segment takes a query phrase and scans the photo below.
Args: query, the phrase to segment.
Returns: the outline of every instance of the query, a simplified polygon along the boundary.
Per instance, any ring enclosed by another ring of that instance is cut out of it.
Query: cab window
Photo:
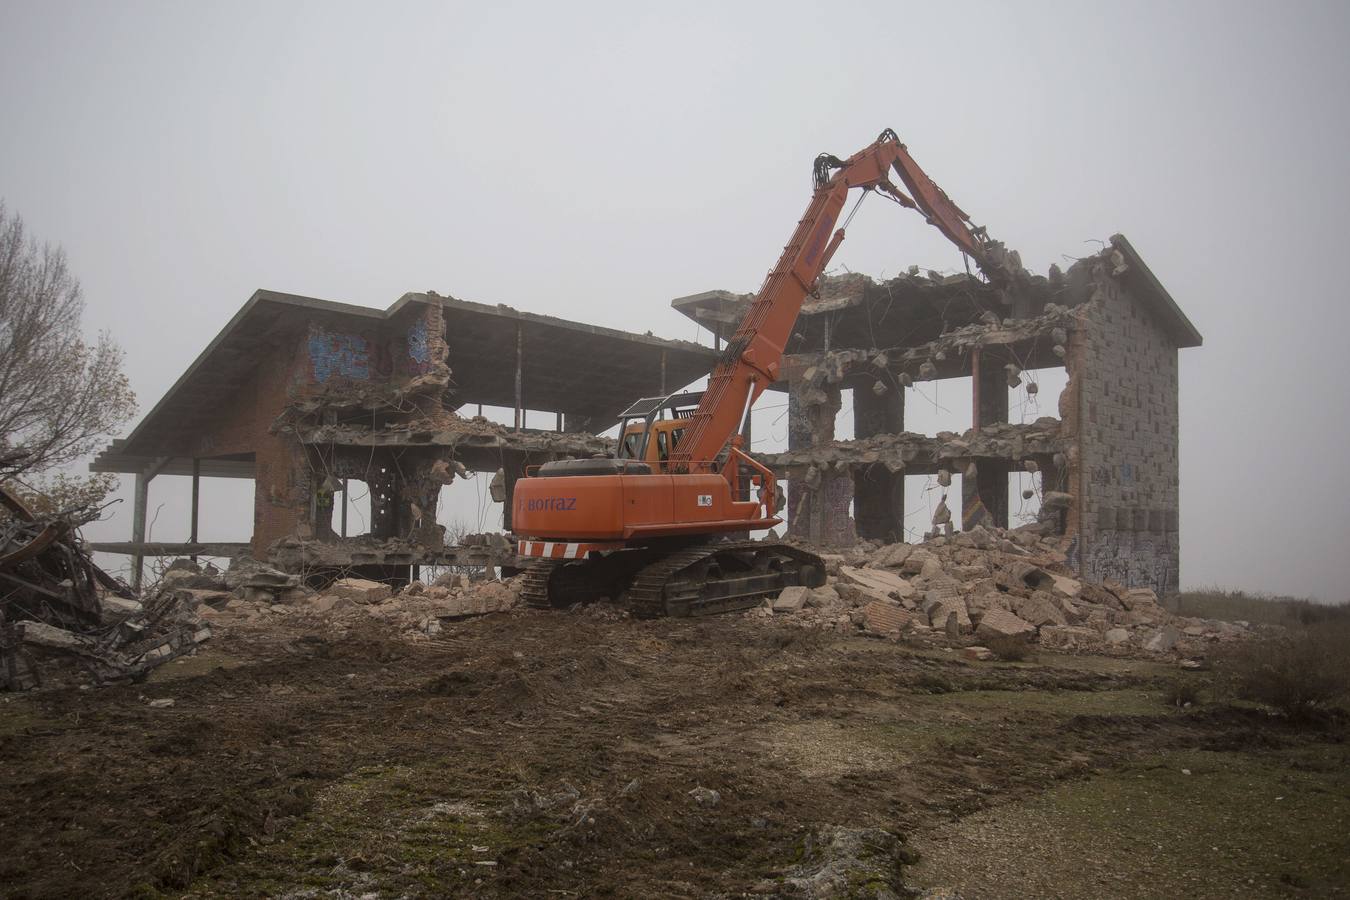
[[[624,435],[624,442],[625,454],[628,458],[637,459],[640,448],[642,436],[642,432],[632,432]]]
[[[659,460],[666,461],[669,459],[669,451],[667,431],[659,431],[657,434],[657,447]]]

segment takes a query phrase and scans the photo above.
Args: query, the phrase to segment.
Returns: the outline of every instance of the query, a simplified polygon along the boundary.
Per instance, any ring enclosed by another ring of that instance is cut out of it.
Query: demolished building
[[[714,334],[714,349],[427,293],[405,295],[386,311],[259,290],[126,439],[112,442],[90,468],[137,475],[132,542],[91,544],[92,548],[135,555],[134,579],[144,555],[254,555],[290,572],[353,570],[372,577],[398,577],[418,565],[519,566],[514,545],[497,535],[448,545],[435,516],[441,489],[469,472],[497,472],[506,532],[510,532],[512,487],[530,464],[612,451],[613,443],[599,436],[635,398],[673,392],[707,374],[740,322],[752,296],[713,291],[674,300],[672,306]],[[1070,566],[1085,578],[1168,593],[1179,582],[1178,351],[1202,343],[1199,333],[1127,240],[1117,234],[1101,252],[1041,278],[1016,266],[1017,291],[1000,291],[971,276],[911,272],[881,283],[856,274],[825,279],[801,311],[775,390],[788,395],[787,450],[759,455],[788,483],[788,536],[823,547],[905,539],[905,476],[934,476],[945,486],[960,478],[960,528],[1010,525],[1009,483],[1013,471],[1034,473],[1042,527],[1060,538]],[[249,539],[225,544],[198,542],[196,484],[201,476],[254,479],[254,530]],[[905,430],[905,397],[917,384],[969,377],[972,427],[962,433],[914,434]],[[159,473],[194,476],[193,518],[186,543],[147,543],[144,524],[148,483]],[[1036,390],[1035,371],[1058,368],[1068,372],[1055,417],[1010,422],[1009,390]],[[371,497],[369,534],[349,536],[345,498],[357,482]],[[855,438],[835,441],[834,425],[844,390],[852,390]],[[514,409],[510,428],[468,413],[483,404]],[[526,428],[526,409],[553,414],[553,429]]]
[[[1061,536],[1070,565],[1085,578],[1151,588],[1161,594],[1176,590],[1179,581],[1178,350],[1201,344],[1202,337],[1125,237],[1116,234],[1102,252],[1041,278],[1020,270],[1016,292],[1002,292],[968,275],[911,272],[881,284],[858,274],[826,279],[803,307],[775,389],[788,395],[788,446],[784,453],[757,454],[788,482],[788,535],[819,545],[845,547],[860,539],[888,542],[904,539],[905,475],[935,475],[944,486],[960,475],[961,528],[1009,525],[1009,476],[1014,471],[1034,472],[1046,529]],[[972,397],[971,428],[963,433],[916,434],[905,431],[905,394],[918,382],[969,377]],[[1009,389],[1022,383],[1024,374],[1053,367],[1067,370],[1067,386],[1058,399],[1058,415],[1024,423],[1009,422]],[[671,305],[725,341],[732,337],[752,296],[712,291],[673,300]],[[834,432],[842,391],[852,389],[855,439],[837,442]],[[943,526],[945,499],[933,524]]]
[[[513,486],[527,467],[558,458],[608,452],[613,443],[598,436],[638,397],[675,390],[707,374],[716,356],[709,348],[429,293],[407,293],[385,311],[270,291],[257,291],[125,440],[116,440],[91,463],[91,470],[136,475],[132,541],[90,544],[94,550],[133,555],[133,580],[139,581],[144,556],[253,556],[289,571],[346,570],[378,577],[409,577],[411,567],[425,565],[515,566],[515,546],[500,538],[447,543],[436,513],[441,489],[470,472],[502,473],[497,485],[509,532]],[[246,540],[221,543],[198,541],[198,486],[203,476],[254,480],[254,532]],[[186,542],[146,542],[147,486],[160,473],[193,476],[193,511]],[[353,492],[370,494],[369,533],[349,536],[346,497]],[[513,426],[494,424],[481,415],[483,405],[514,409]],[[551,414],[553,429],[527,428],[526,412]]]

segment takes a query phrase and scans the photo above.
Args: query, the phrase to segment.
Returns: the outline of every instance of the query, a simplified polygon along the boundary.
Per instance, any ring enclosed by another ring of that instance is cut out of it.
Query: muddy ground
[[[842,895],[879,896],[946,887],[965,897],[1336,896],[1350,880],[1350,762],[1343,722],[1295,728],[1263,711],[1211,701],[1180,710],[1164,699],[1170,682],[1185,675],[1168,663],[1041,654],[1024,663],[968,663],[950,652],[726,617],[695,621],[633,622],[602,606],[574,614],[524,611],[464,621],[419,644],[373,625],[334,638],[318,626],[223,629],[196,657],[165,666],[143,684],[41,691],[0,701],[0,891],[7,897],[774,896],[828,888]]]

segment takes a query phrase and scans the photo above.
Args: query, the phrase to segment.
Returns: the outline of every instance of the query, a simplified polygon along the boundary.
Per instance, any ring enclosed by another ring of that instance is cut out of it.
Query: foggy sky
[[[258,287],[386,308],[404,291],[425,290],[667,337],[695,339],[697,328],[669,308],[670,298],[713,288],[755,290],[809,199],[809,165],[819,151],[849,155],[892,126],[939,185],[1037,272],[1096,251],[1111,233],[1124,232],[1205,337],[1204,347],[1181,351],[1181,582],[1342,599],[1350,597],[1350,414],[1343,225],[1347,208],[1347,6],[1339,3],[788,4],[480,3],[0,3],[0,195],[37,235],[63,244],[86,291],[88,330],[110,329],[127,352],[127,371],[146,412]],[[916,215],[873,200],[855,218],[835,268],[889,277],[909,266],[957,271],[960,255]],[[206,481],[202,537],[246,540],[251,529],[251,482]],[[186,537],[185,479],[154,482],[155,539]],[[130,533],[129,475],[113,519],[86,529],[89,536],[124,541]]]

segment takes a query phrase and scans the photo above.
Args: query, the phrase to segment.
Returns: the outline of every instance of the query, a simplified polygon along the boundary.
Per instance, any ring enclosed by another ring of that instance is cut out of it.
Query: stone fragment
[[[974,661],[990,661],[996,659],[994,652],[988,648],[981,646],[969,646],[961,649],[962,658]]]
[[[717,806],[721,800],[721,796],[718,791],[701,786],[698,786],[687,793],[698,805],[711,808]]]
[[[370,604],[379,603],[391,597],[393,592],[388,585],[377,582],[359,578],[346,578],[334,582],[326,593],[362,604]]]
[[[868,632],[880,635],[896,634],[908,629],[913,623],[914,615],[892,601],[872,601],[862,608],[864,626]]]
[[[912,597],[916,590],[910,582],[893,572],[885,569],[863,568],[842,565],[839,570],[839,577],[842,582],[875,594],[877,599],[891,598],[900,600]]]
[[[1167,652],[1174,648],[1181,637],[1181,633],[1173,627],[1165,626],[1152,634],[1143,644],[1144,649],[1150,652]]]
[[[1051,574],[1052,582],[1051,590],[1057,595],[1071,599],[1074,599],[1080,596],[1082,591],[1082,583],[1075,579],[1066,576]]]
[[[1052,597],[1044,591],[1036,591],[1029,597],[1014,597],[1011,602],[1013,610],[1018,616],[1036,626],[1067,626],[1067,619]]]
[[[1118,627],[1109,629],[1104,633],[1103,637],[1107,644],[1112,645],[1121,645],[1129,642],[1131,634],[1127,629]]]
[[[1080,626],[1050,626],[1042,626],[1039,630],[1039,639],[1041,644],[1049,648],[1062,649],[1084,649],[1100,644],[1102,638],[1099,632],[1094,629]]]
[[[353,607],[356,602],[347,597],[331,594],[319,594],[307,599],[307,606],[319,612],[328,612]]]
[[[903,543],[898,543],[883,547],[874,554],[867,566],[875,568],[891,568],[898,569],[903,566],[914,550],[914,545]]]
[[[803,586],[790,586],[783,589],[773,602],[772,608],[775,613],[795,613],[803,608],[811,594],[811,589]]]
[[[84,650],[91,647],[93,642],[88,639],[67,630],[41,622],[25,620],[17,623],[15,629],[22,642],[57,650],[72,651]]]
[[[175,705],[175,699],[171,698],[160,698],[149,701],[148,705],[150,708],[161,709],[171,707]]]
[[[814,608],[829,608],[838,604],[841,598],[835,586],[827,584],[812,591],[810,596],[807,600],[807,605]]]
[[[966,605],[959,592],[940,587],[926,592],[922,609],[928,619],[928,623],[932,628],[945,629],[950,616],[956,616],[958,630],[969,631],[973,625]]]
[[[1012,613],[998,608],[992,608],[987,610],[981,618],[980,623],[975,632],[977,636],[986,639],[1001,637],[1022,636],[1031,636],[1036,630],[1034,626]]]

